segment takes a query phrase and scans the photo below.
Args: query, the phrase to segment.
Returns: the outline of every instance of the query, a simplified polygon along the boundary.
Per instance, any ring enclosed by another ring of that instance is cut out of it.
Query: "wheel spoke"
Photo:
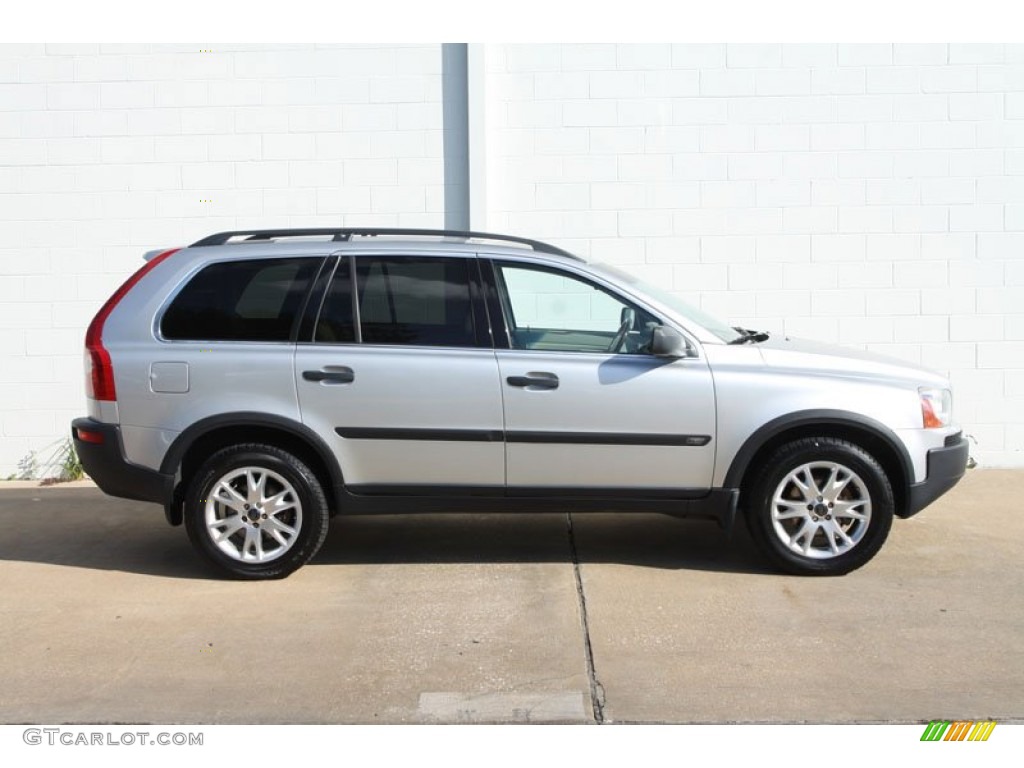
[[[808,526],[808,530],[804,538],[803,551],[805,555],[809,553],[814,539],[818,529],[818,527],[812,523]]]
[[[222,504],[239,513],[243,512],[246,499],[229,484],[225,482],[220,482],[212,495],[213,499]]]
[[[279,532],[287,535],[289,538],[295,536],[297,532],[295,528],[282,522],[273,516],[269,516],[264,522],[264,526],[270,533]]]
[[[845,477],[839,478],[837,467],[836,475],[832,477],[826,487],[823,495],[826,500],[836,502],[841,493],[847,488],[854,475],[847,473]]]
[[[272,516],[295,507],[296,503],[289,488],[263,501],[263,509],[268,515]],[[285,500],[286,496],[292,496],[292,499]]]
[[[848,547],[852,546],[854,543],[851,537],[839,525],[832,521],[832,528],[834,532],[843,542]]]
[[[807,513],[805,509],[795,509],[787,511],[781,512],[776,512],[774,516],[776,520],[782,520],[806,518],[807,517]]]
[[[266,473],[258,470],[248,470],[246,475],[248,495],[247,502],[251,505],[257,504],[264,499],[265,487],[267,477]]]
[[[262,539],[262,535],[259,529],[254,527],[248,527],[245,533],[245,540],[242,549],[242,553],[243,559],[260,561],[263,557]]]
[[[840,469],[837,465],[831,467],[828,478],[822,485],[820,489],[821,494],[824,498],[828,499],[833,487],[836,482]]]
[[[814,500],[818,494],[817,487],[808,467],[804,466],[791,474],[790,478],[803,495],[804,500]]]
[[[287,546],[289,542],[280,529],[270,527],[266,527],[265,530],[270,536],[283,546]]]
[[[834,517],[850,518],[860,520],[866,520],[867,516],[866,512],[857,510],[854,508],[863,506],[867,503],[864,499],[854,501],[837,501],[832,511]]]
[[[789,539],[790,546],[794,548],[800,547],[806,555],[814,536],[817,526],[808,518],[794,535]],[[801,538],[805,540],[803,545],[800,545]]]
[[[795,502],[779,499],[777,499],[773,502],[776,507],[773,512],[773,516],[777,520],[795,519],[800,518],[807,517],[807,513],[806,504],[802,502]],[[784,510],[779,510],[778,507],[784,507]]]
[[[822,528],[824,532],[830,548],[833,555],[839,554],[839,548],[835,540],[835,535],[837,528],[834,524],[831,524]]]
[[[235,515],[228,518],[222,519],[210,524],[210,528],[214,538],[215,543],[223,542],[229,538],[245,525],[241,516]]]

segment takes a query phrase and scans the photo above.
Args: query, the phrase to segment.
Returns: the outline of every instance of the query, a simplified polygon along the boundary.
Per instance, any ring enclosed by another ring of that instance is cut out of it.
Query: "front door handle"
[[[545,372],[531,372],[522,376],[510,376],[506,379],[508,384],[512,386],[533,389],[557,389],[559,386],[559,380],[556,374]]]
[[[307,370],[302,373],[302,378],[307,381],[324,383],[325,384],[348,384],[354,382],[354,371],[350,368],[346,366],[326,366],[321,370]]]

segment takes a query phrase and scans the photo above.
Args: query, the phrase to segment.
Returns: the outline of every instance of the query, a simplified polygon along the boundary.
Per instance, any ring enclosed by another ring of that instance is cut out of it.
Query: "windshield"
[[[723,321],[691,305],[678,296],[644,281],[629,273],[612,266],[604,264],[592,264],[591,267],[633,287],[639,292],[649,295],[681,316],[694,322],[724,341],[729,343],[743,336]]]

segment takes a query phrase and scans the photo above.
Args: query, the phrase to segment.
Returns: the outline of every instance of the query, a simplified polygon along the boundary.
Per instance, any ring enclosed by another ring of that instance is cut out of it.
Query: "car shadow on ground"
[[[307,568],[361,564],[428,563],[572,563],[575,554],[581,564],[605,562],[660,569],[758,573],[770,572],[754,550],[742,522],[730,536],[712,522],[638,513],[593,513],[572,515],[572,535],[566,513],[523,513],[491,514],[416,514],[334,518],[323,548]],[[183,528],[168,527],[158,506],[110,498],[91,489],[4,490],[0,495],[0,561],[29,562],[184,579],[220,578],[194,553]]]
[[[568,516],[563,513],[523,513],[519,514],[440,514],[336,518],[315,564],[391,563],[572,562],[574,548],[580,564],[603,562],[663,569],[759,573],[770,570],[762,564],[741,522],[729,536],[713,522],[642,513],[573,513],[571,539]]]

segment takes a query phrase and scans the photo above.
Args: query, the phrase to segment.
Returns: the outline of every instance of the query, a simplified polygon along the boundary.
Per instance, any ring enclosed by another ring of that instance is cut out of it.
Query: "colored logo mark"
[[[996,725],[996,721],[951,721],[933,720],[928,723],[921,737],[920,741],[987,741]]]

